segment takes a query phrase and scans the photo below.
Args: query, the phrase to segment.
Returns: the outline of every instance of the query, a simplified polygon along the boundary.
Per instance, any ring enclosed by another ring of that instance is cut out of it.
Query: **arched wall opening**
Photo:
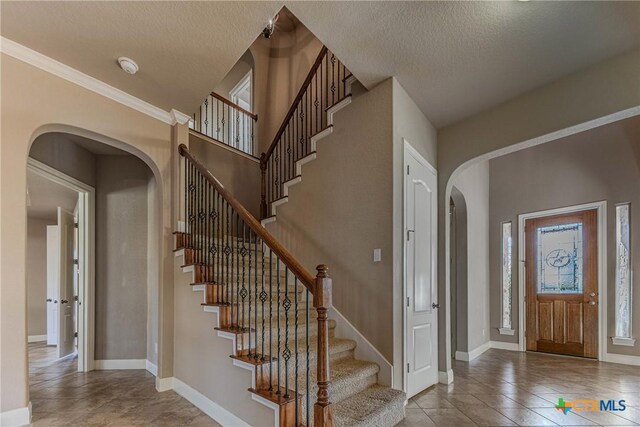
[[[585,146],[581,149],[574,149],[569,153],[558,151],[555,168],[567,163],[573,168],[572,179],[579,176],[584,185],[577,188],[577,193],[559,200],[555,192],[547,201],[537,201],[537,207],[531,206],[529,192],[520,194],[520,198],[506,200],[506,205],[512,205],[519,214],[554,208],[573,206],[584,202],[607,201],[607,231],[609,242],[607,253],[607,309],[603,317],[607,331],[605,337],[613,335],[613,292],[615,256],[611,241],[615,236],[615,203],[632,200],[634,196],[616,196],[614,187],[636,179],[618,180],[618,184],[608,181],[596,165],[607,163],[607,153],[598,151],[607,147],[604,143],[596,150],[592,136],[600,138],[608,132],[608,140],[627,139],[623,146],[634,138],[635,145],[631,144],[625,149],[620,161],[626,156],[629,164],[625,168],[629,171],[637,170],[640,148],[640,142],[634,132],[635,125],[629,125],[630,121],[638,121],[638,110],[625,111],[578,125],[481,155],[458,166],[451,175],[446,184],[445,201],[455,196],[460,177],[484,163],[507,165],[514,180],[504,181],[506,176],[495,174],[491,167],[490,180],[494,189],[491,193],[495,198],[495,180],[500,179],[512,186],[523,183],[527,177],[531,178],[531,186],[542,185],[553,174],[562,174],[562,169],[548,173],[532,173],[530,166],[548,166],[539,160],[517,163],[514,159],[522,160],[526,150],[537,153],[550,150],[556,143],[561,145],[576,144],[581,137]],[[496,265],[496,256],[500,249],[500,234],[498,229],[501,222],[511,221],[513,225],[513,276],[518,275],[518,235],[517,216],[499,215],[491,203],[489,238],[490,265],[489,270],[490,284],[488,333],[485,344],[490,347],[497,343],[500,348],[516,348],[518,343],[517,328],[519,320],[518,305],[518,278],[514,277],[512,287],[512,321],[516,334],[508,337],[498,331],[501,311],[499,290],[499,261]],[[613,346],[609,338],[604,338],[604,358],[617,355],[636,356],[636,350]],[[449,258],[457,245],[451,241],[451,217],[447,214],[444,218],[445,228],[445,259]],[[457,279],[450,266],[445,264],[445,290],[449,296]],[[447,343],[446,360],[452,360],[451,329],[446,330]],[[599,195],[586,195],[586,189],[596,187],[601,191]],[[447,320],[451,320],[454,311],[449,302]],[[634,313],[640,304],[635,301]],[[610,131],[614,126],[618,127],[618,131]],[[465,200],[469,211],[469,200]],[[590,168],[583,167],[590,164]],[[509,194],[513,197],[513,190]]]
[[[162,243],[163,239],[162,184],[158,168],[150,158],[131,145],[102,136],[86,130],[57,125],[42,127],[35,135],[29,149],[29,157],[81,182],[95,188],[94,254],[93,289],[83,309],[88,311],[92,321],[86,324],[90,348],[87,352],[85,370],[112,368],[116,366],[145,368],[151,366],[156,370],[159,363],[161,308],[159,304],[162,280]]]
[[[450,216],[451,224],[450,239],[452,247],[450,262],[451,274],[451,335],[452,347],[451,351],[453,358],[458,351],[468,352],[468,338],[467,311],[468,307],[467,286],[468,273],[467,268],[468,257],[467,240],[467,208],[464,196],[461,191],[453,186],[450,201]]]

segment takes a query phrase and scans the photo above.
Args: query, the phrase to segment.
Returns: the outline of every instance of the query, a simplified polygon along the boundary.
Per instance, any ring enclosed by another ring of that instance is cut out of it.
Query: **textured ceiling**
[[[206,93],[217,84],[257,37],[267,20],[285,4],[314,34],[341,58],[364,85],[370,87],[394,75],[436,126],[444,126],[585,67],[640,45],[640,2],[223,2],[12,2],[2,1],[2,35],[71,66],[167,110],[174,108],[189,114],[197,108]],[[115,59],[122,55],[134,58],[142,69],[136,76],[126,75],[116,67]]]

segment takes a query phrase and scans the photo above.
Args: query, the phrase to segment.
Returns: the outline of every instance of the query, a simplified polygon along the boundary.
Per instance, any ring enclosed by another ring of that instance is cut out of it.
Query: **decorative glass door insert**
[[[576,223],[545,226],[537,228],[538,255],[537,259],[538,281],[538,293],[579,294],[583,292],[583,223]]]

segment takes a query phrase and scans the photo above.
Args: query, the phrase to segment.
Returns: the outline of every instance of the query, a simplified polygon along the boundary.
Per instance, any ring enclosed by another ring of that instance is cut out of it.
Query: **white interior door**
[[[47,319],[47,345],[57,345],[58,339],[58,308],[59,294],[59,253],[60,247],[58,225],[47,226]]]
[[[405,169],[407,173],[405,185],[406,265],[406,331],[407,393],[409,398],[436,383],[438,379],[437,340],[437,293],[436,270],[437,220],[436,173],[410,149],[405,147]]]
[[[59,281],[58,302],[59,310],[58,317],[59,321],[58,326],[58,357],[64,357],[74,352],[75,343],[74,300],[74,218],[73,214],[59,207],[58,208],[59,246]]]

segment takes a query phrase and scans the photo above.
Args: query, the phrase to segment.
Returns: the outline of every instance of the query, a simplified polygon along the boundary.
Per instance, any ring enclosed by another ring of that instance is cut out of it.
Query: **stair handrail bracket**
[[[231,357],[256,366],[256,380],[251,392],[274,403],[279,409],[280,427],[300,426],[333,427],[333,420],[329,389],[330,379],[329,321],[328,312],[332,305],[332,282],[325,264],[318,265],[316,275],[312,275],[224,186],[189,150],[185,144],[178,146],[184,177],[184,229],[176,233],[176,250],[184,250],[185,266],[193,266],[193,285],[203,285],[206,290],[204,305],[216,306],[219,313],[219,331],[237,336],[237,347]],[[317,325],[317,356],[312,358],[311,350],[314,346],[310,337]],[[313,363],[315,363],[316,381],[310,381]],[[315,399],[310,395],[317,384],[317,395]]]

